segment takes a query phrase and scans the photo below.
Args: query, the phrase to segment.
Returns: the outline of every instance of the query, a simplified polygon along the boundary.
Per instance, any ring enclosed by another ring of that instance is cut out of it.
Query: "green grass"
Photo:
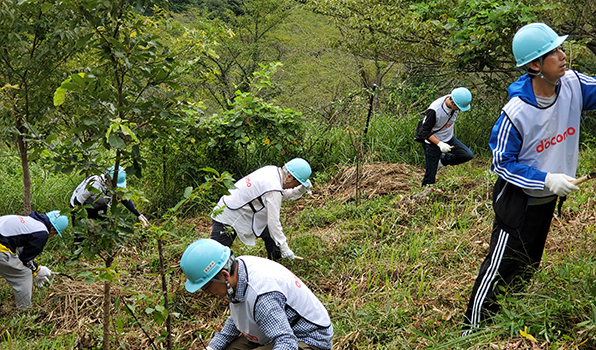
[[[344,203],[315,193],[316,200],[306,198],[283,206],[282,219],[290,247],[305,260],[281,261],[313,290],[329,310],[335,330],[335,349],[476,349],[503,348],[520,341],[528,347],[532,343],[519,335],[524,329],[538,340],[538,346],[550,349],[593,348],[596,344],[596,261],[593,255],[596,239],[595,211],[592,196],[596,183],[587,182],[564,203],[563,216],[554,220],[541,267],[523,293],[503,296],[503,311],[495,317],[494,322],[468,338],[460,338],[460,325],[474,279],[487,249],[493,216],[490,199],[494,174],[488,172],[488,159],[478,159],[471,163],[445,169],[439,174],[436,191],[424,197],[416,197],[422,188],[413,179],[411,191]],[[0,279],[0,298],[4,301],[0,312],[0,349],[75,349],[84,336],[94,349],[101,346],[101,305],[102,283],[85,285],[81,277],[74,282],[54,276],[52,285],[41,290],[35,288],[32,308],[19,314],[12,307],[12,293],[5,281]],[[157,272],[159,263],[155,241],[149,236],[139,233],[128,241],[115,263],[121,279],[113,287],[113,297],[127,297],[127,303],[135,305],[135,318],[120,306],[114,309],[114,325],[118,335],[112,342],[114,348],[147,348],[148,340],[141,327],[161,346],[160,334],[164,329],[145,310],[154,306],[161,296],[161,281]],[[197,336],[206,343],[222,325],[228,314],[226,302],[199,293],[189,294],[183,288],[184,279],[177,265],[184,248],[195,239],[209,236],[210,223],[206,214],[198,218],[182,220],[164,244],[167,265],[175,350],[201,346]],[[83,259],[68,265],[70,238],[68,232],[63,239],[52,239],[37,261],[55,270],[73,275],[100,267],[100,261],[89,262]],[[246,247],[237,239],[232,248],[237,256],[246,254],[265,256],[265,249],[260,239],[255,247]],[[79,306],[79,318],[85,322],[78,326],[72,307],[75,299]],[[320,174],[316,186],[323,186],[333,175]],[[68,179],[58,177],[56,183],[68,183]]]

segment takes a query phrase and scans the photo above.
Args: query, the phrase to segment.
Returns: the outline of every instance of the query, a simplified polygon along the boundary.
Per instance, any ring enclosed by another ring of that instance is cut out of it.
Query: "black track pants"
[[[464,335],[468,334],[484,320],[500,310],[495,297],[500,291],[499,287],[504,286],[514,292],[521,290],[539,266],[556,204],[556,199],[547,204],[528,206],[523,225],[521,229],[510,233],[506,232],[494,223],[488,255],[480,267],[479,274],[475,281],[464,319]]]

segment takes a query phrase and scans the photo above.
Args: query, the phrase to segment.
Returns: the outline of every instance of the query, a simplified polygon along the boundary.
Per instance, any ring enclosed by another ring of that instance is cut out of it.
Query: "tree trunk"
[[[104,281],[104,291],[103,314],[103,350],[110,350],[110,340],[111,334],[110,330],[111,308],[111,297],[110,293],[111,283],[108,281]],[[110,269],[113,259],[110,255],[106,260],[106,268]]]
[[[28,163],[27,144],[24,140],[22,135],[17,135],[17,141],[21,162],[22,169],[23,173],[23,187],[24,185],[23,193],[24,215],[29,215],[31,212],[31,182],[29,168]]]
[[[168,315],[165,321],[166,325],[166,330],[168,334],[167,337],[167,349],[170,350],[172,349],[171,328],[169,304],[168,293],[166,279],[165,269],[164,265],[163,248],[162,240],[158,238],[158,250],[160,261],[160,271],[162,282],[162,288],[164,299],[164,308],[168,311]]]

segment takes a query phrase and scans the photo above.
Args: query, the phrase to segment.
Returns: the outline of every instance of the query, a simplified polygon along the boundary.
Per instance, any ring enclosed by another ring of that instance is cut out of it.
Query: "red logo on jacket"
[[[258,343],[259,341],[259,340],[256,336],[250,335],[250,334],[246,332],[242,332],[242,333],[246,339],[247,339],[253,342]]]
[[[541,140],[538,146],[536,146],[536,151],[539,153],[547,149],[551,146],[553,146],[566,140],[567,136],[575,135],[576,131],[574,127],[569,127],[563,134],[559,134],[555,136]]]

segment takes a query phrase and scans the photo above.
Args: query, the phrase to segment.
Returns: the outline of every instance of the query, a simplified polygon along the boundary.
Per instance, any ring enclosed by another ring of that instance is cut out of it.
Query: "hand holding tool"
[[[570,181],[574,180],[572,177],[562,173],[547,173],[545,181],[545,186],[551,191],[558,196],[562,197],[567,195],[574,191],[580,190],[577,186]]]
[[[40,266],[33,279],[36,286],[41,288],[42,287],[47,283],[49,283],[49,279],[48,278],[52,273],[48,268],[44,266]]]

